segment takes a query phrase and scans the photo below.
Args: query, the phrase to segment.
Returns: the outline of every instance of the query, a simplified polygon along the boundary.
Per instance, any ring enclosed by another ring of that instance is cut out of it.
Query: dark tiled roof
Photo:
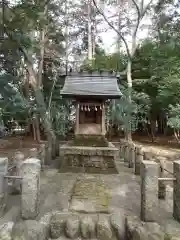
[[[105,73],[102,74],[98,73],[90,73],[92,74],[84,73],[81,73],[77,74],[73,74],[69,76],[66,76],[64,86],[61,92],[62,95],[67,96],[97,96],[113,98],[117,98],[122,96],[122,94],[119,89],[117,82],[117,77],[112,75],[113,74]]]

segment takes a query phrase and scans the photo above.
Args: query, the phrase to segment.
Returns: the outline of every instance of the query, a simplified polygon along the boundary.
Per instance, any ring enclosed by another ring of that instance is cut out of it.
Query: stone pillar
[[[161,199],[165,199],[166,197],[166,186],[164,181],[158,181],[158,198]],[[160,165],[159,168],[159,178],[165,177],[164,176],[164,170],[163,166]]]
[[[41,161],[41,170],[44,170],[45,162],[46,149],[46,145],[45,144],[41,144],[39,150],[39,157]]]
[[[40,184],[40,173],[41,167],[40,160],[35,158],[30,158],[25,160],[22,166],[21,172],[22,174],[22,187],[21,206],[21,214],[23,219],[35,219],[39,212],[39,204]]]
[[[128,146],[126,142],[124,145],[124,163],[128,163]]]
[[[102,121],[101,125],[102,129],[102,135],[105,135],[106,133],[105,120],[105,106],[103,106],[102,111]]]
[[[173,166],[174,176],[176,179],[174,182],[173,199],[173,215],[174,219],[178,221],[179,223],[180,221],[180,160],[173,162]]]
[[[18,151],[19,152],[16,152],[14,156],[14,160],[13,162],[15,166],[15,172],[14,170],[13,175],[17,176],[21,176],[21,167],[25,159],[24,154],[22,152]],[[13,180],[13,184],[14,190],[13,188],[13,193],[20,193],[21,191],[21,186],[22,180],[20,179],[15,179]]]
[[[141,220],[147,222],[155,221],[155,217],[152,215],[156,214],[156,208],[158,205],[158,180],[159,170],[159,166],[156,162],[143,160],[141,163],[141,172],[140,170],[141,176]]]
[[[120,142],[119,153],[119,157],[122,162],[123,156],[123,146]]]
[[[38,152],[37,148],[33,148],[29,150],[29,158],[38,158]]]
[[[76,121],[75,134],[79,134],[79,117],[80,105],[78,101],[76,104]]]
[[[124,161],[125,148],[124,143],[121,143],[121,159]]]
[[[129,153],[128,166],[129,168],[133,168],[134,164],[135,154],[135,146],[132,142],[129,146]]]
[[[143,160],[144,156],[143,155],[143,149],[142,151],[141,147],[136,147],[135,150],[135,158],[134,167],[134,171],[135,175],[140,175],[140,165]]]
[[[0,158],[0,215],[2,216],[4,212],[4,210],[6,206],[7,197],[8,183],[7,179],[4,178],[5,175],[7,175],[8,169],[8,158],[4,157],[5,158]]]

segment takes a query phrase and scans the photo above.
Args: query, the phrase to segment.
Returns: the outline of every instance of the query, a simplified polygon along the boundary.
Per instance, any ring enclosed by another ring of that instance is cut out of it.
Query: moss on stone
[[[89,201],[93,204],[95,210],[98,211],[104,212],[108,212],[111,196],[109,195],[109,191],[108,187],[104,184],[104,182],[99,179],[90,179],[92,180],[84,179],[79,179],[81,180],[77,180],[74,190],[73,195],[73,199],[77,199],[78,200],[82,203],[83,201],[86,206],[86,202]]]
[[[108,141],[106,140],[104,136],[88,135],[79,135],[78,137],[77,135],[73,141],[72,145],[77,146],[82,146],[99,147],[108,147]]]

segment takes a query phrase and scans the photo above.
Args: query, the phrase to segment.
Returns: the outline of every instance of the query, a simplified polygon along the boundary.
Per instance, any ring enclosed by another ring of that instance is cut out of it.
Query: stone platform
[[[119,152],[117,148],[111,143],[110,144],[109,142],[107,147],[101,147],[79,146],[74,146],[70,144],[72,143],[68,143],[61,146],[60,147],[60,165],[59,163],[60,168],[75,168],[79,168],[85,172],[94,173],[117,173],[116,167],[115,164],[115,159]]]

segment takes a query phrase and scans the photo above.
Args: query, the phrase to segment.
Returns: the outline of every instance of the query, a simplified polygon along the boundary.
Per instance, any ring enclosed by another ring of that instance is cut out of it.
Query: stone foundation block
[[[56,212],[52,215],[52,217],[50,223],[50,234],[52,239],[55,239],[61,236],[62,235],[64,235],[65,229],[65,224],[67,220],[70,215],[68,213]]]
[[[79,237],[80,233],[80,221],[78,216],[74,215],[73,217],[73,215],[69,217],[66,222],[66,227],[65,229],[67,237],[71,238],[69,239],[74,239],[78,237]]]
[[[81,223],[81,234],[83,238],[88,239],[95,238],[96,234],[96,225],[92,218],[89,216],[85,216],[87,217],[82,218]]]
[[[97,238],[100,240],[112,240],[113,236],[113,235],[110,223],[108,219],[106,218],[108,217],[102,216],[99,215],[99,218],[97,224]]]

